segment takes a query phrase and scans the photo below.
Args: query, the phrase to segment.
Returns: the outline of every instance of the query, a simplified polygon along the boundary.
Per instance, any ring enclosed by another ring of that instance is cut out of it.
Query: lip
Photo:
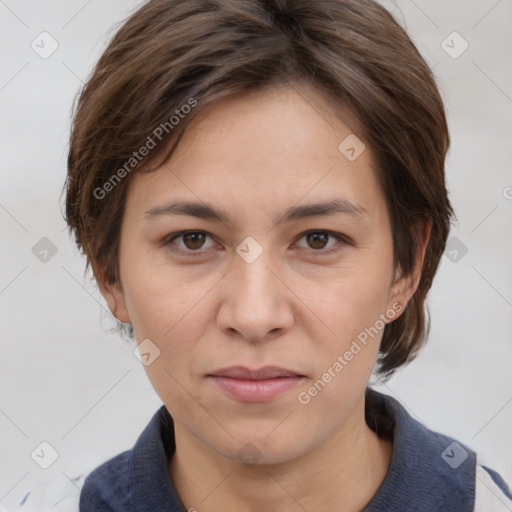
[[[305,378],[305,376],[294,371],[274,366],[268,366],[258,369],[251,369],[238,366],[222,369],[208,375],[219,388],[234,399],[245,402],[261,402],[270,401],[295,386]]]
[[[213,376],[235,378],[233,379],[252,380],[260,380],[277,378],[282,377],[290,377],[305,376],[295,371],[275,366],[266,366],[259,369],[251,369],[241,366],[233,366],[222,369],[216,371],[211,374]]]

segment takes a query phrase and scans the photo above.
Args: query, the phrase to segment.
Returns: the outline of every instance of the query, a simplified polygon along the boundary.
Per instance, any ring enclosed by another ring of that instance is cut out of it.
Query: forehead
[[[248,91],[219,101],[206,107],[190,124],[173,156],[173,162],[182,157],[191,146],[195,154],[202,146],[210,152],[213,145],[218,146],[217,154],[221,153],[227,146],[232,150],[227,154],[222,155],[226,161],[230,154],[237,158],[257,159],[256,150],[267,149],[261,157],[268,160],[277,159],[279,154],[296,155],[311,155],[315,143],[321,152],[328,146],[332,147],[327,156],[338,155],[338,145],[350,135],[354,135],[362,141],[365,135],[361,125],[354,114],[346,107],[335,103],[328,97],[323,95],[312,85],[305,82],[286,85],[280,84],[261,90]],[[371,159],[371,155],[367,153],[367,158]]]
[[[172,199],[203,201],[224,207],[264,209],[275,219],[284,208],[300,202],[308,203],[337,197],[366,208],[364,204],[376,206],[383,198],[377,183],[374,157],[357,120],[349,111],[331,102],[311,86],[294,84],[240,94],[209,106],[192,121],[170,159],[158,169],[149,173],[136,173],[131,180],[127,201],[138,204],[139,210],[153,208]]]

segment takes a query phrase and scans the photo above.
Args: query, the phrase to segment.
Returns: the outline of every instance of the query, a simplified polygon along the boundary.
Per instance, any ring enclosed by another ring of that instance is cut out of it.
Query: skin
[[[132,323],[137,342],[150,338],[161,353],[146,369],[150,381],[174,419],[177,448],[168,468],[184,506],[206,512],[222,510],[255,511],[337,510],[358,511],[369,502],[384,479],[392,456],[392,443],[378,438],[364,420],[364,393],[377,357],[382,330],[305,406],[298,401],[298,394],[309,389],[350,347],[353,339],[396,305],[404,309],[418,285],[429,228],[425,230],[414,273],[405,277],[394,269],[391,225],[385,198],[377,180],[373,153],[369,147],[352,163],[337,146],[352,132],[365,142],[357,121],[346,110],[337,109],[310,85],[298,84],[238,95],[210,106],[193,121],[172,157],[154,172],[133,174],[128,190],[120,240],[120,284],[98,283],[111,311],[120,321]],[[294,388],[265,403],[245,403],[226,396],[208,376],[216,370],[235,365],[257,368],[274,364],[306,375]],[[335,199],[342,198],[365,209],[361,215],[342,213],[313,216],[280,223],[275,220],[288,208]],[[226,212],[230,221],[223,222],[186,215],[148,215],[147,211],[175,200],[207,203]],[[245,261],[235,250],[250,235],[264,250],[252,263]],[[247,442],[252,442],[257,463],[245,465],[237,454]],[[329,230],[345,238],[346,243],[334,236],[319,239],[303,234],[308,231]],[[177,238],[170,242],[168,236],[183,230],[206,232],[206,236]]]

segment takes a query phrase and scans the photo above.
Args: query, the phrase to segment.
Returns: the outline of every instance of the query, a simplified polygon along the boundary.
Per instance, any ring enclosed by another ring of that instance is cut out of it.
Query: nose
[[[292,327],[294,320],[292,299],[294,295],[286,285],[283,273],[276,264],[271,262],[270,254],[264,251],[254,262],[248,263],[237,256],[231,270],[226,277],[223,289],[222,305],[219,309],[217,319],[218,325],[221,330],[231,336],[237,336],[241,339],[252,342],[256,342],[265,339],[272,339],[287,331]]]

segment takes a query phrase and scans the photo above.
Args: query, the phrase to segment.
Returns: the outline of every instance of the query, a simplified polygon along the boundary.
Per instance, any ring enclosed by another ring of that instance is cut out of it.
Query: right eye
[[[187,253],[191,255],[191,253],[204,254],[198,250],[204,248],[205,240],[210,236],[208,233],[201,231],[181,231],[183,232],[174,233],[166,236],[162,243],[162,245],[174,252]],[[174,243],[177,239],[180,243]]]

